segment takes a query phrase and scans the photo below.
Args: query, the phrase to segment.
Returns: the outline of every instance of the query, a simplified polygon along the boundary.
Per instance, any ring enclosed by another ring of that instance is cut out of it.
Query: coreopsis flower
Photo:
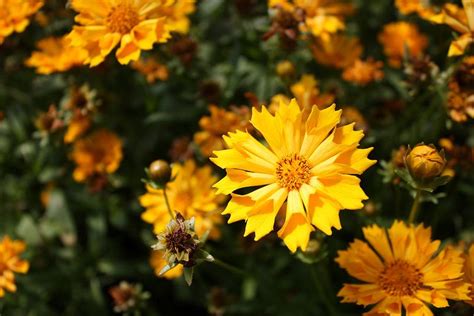
[[[149,293],[142,290],[142,284],[132,284],[125,281],[121,281],[118,285],[109,288],[108,292],[112,299],[114,306],[114,311],[117,313],[125,313],[127,315],[135,311],[132,315],[137,315],[142,306],[150,297]]]
[[[195,265],[194,256],[199,248],[200,242],[194,230],[194,218],[186,219],[178,212],[175,219],[171,219],[167,225],[165,230],[157,235],[158,242],[151,247],[155,250],[164,252],[164,257],[167,264],[171,269],[178,264],[182,264],[186,267],[191,267]]]
[[[30,67],[36,68],[36,72],[39,74],[45,74],[45,75],[57,72],[64,72],[76,66],[82,65],[87,55],[87,52],[81,48],[70,46],[69,40],[65,37],[49,37],[38,41],[37,46],[38,50],[33,52],[31,56],[25,61],[25,64]]]
[[[464,280],[469,284],[471,285],[470,293],[469,294],[469,299],[465,301],[474,307],[474,244],[471,244],[467,251],[465,255],[464,276]]]
[[[459,68],[451,79],[448,84],[448,89],[447,106],[449,115],[451,119],[457,122],[462,123],[466,122],[469,119],[474,119],[474,58],[472,56],[464,59]]]
[[[170,32],[175,24],[166,14],[166,10],[173,10],[172,6],[176,5],[176,1],[165,1],[143,0],[139,1],[125,0],[106,0],[98,2],[93,2],[85,0],[71,0],[71,6],[78,14],[75,18],[76,25],[68,36],[72,45],[85,49],[88,53],[85,63],[93,67],[103,62],[105,58],[116,46],[120,45],[115,54],[118,61],[122,64],[127,64],[131,61],[138,60],[142,50],[151,50],[154,44],[167,42],[170,37]]]
[[[76,163],[76,167],[73,173],[74,180],[78,182],[83,182],[92,177],[98,175],[104,175],[114,173],[118,168],[122,159],[122,142],[117,135],[112,132],[105,129],[101,129],[86,137],[78,140],[74,144],[73,150],[71,154],[71,159]]]
[[[159,15],[167,17],[167,24],[170,31],[185,34],[189,33],[190,24],[190,20],[188,16],[196,11],[196,0],[168,0],[167,2],[172,5],[161,5],[158,10]],[[161,1],[162,3],[165,2],[166,1]]]
[[[223,149],[225,146],[222,136],[227,133],[237,130],[245,130],[249,125],[248,121],[250,113],[247,107],[240,107],[242,108],[233,107],[230,111],[220,108],[215,105],[210,105],[209,108],[210,116],[205,116],[200,119],[199,124],[201,131],[194,134],[194,141],[199,147],[203,155],[207,157],[211,156],[213,151]]]
[[[448,56],[455,56],[462,55],[470,44],[474,42],[474,0],[462,0],[463,5],[463,9],[454,4],[446,3],[439,14],[434,14],[428,18],[432,22],[440,24],[445,24],[449,26],[461,35],[454,40],[453,39],[448,52]]]
[[[365,282],[361,284],[345,284],[338,294],[344,303],[355,303],[359,305],[375,305],[371,310],[363,315],[403,315],[403,308],[407,315],[429,316],[433,314],[429,307],[431,305],[438,308],[449,306],[447,299],[456,300],[468,300],[469,284],[462,281],[464,260],[462,256],[462,252],[451,247],[447,247],[437,254],[440,244],[439,240],[431,241],[431,228],[424,228],[422,224],[417,226],[409,225],[396,220],[388,231],[376,225],[363,228],[364,235],[368,243],[357,239],[351,243],[347,250],[339,251],[335,261],[353,277]]]
[[[267,145],[261,144],[247,132],[237,131],[224,136],[228,149],[214,152],[216,157],[210,158],[214,163],[227,171],[227,175],[215,185],[219,193],[231,194],[232,198],[222,214],[230,214],[229,223],[241,220],[246,220],[245,236],[255,232],[255,241],[273,231],[275,219],[281,210],[286,213],[284,223],[277,234],[293,253],[299,248],[305,251],[311,233],[316,227],[328,235],[332,234],[332,227],[340,229],[339,213],[340,209],[359,209],[363,207],[362,200],[368,199],[359,185],[360,181],[357,176],[376,162],[367,158],[372,148],[359,150],[358,146],[364,132],[354,130],[354,125],[336,127],[340,120],[341,110],[336,111],[334,105],[323,110],[313,106],[309,115],[303,120],[303,112],[294,98],[289,104],[281,103],[274,115],[270,114],[264,105],[260,111],[253,109],[251,123],[263,136]],[[235,193],[236,189],[259,187],[244,195]],[[286,201],[286,208],[282,207]]]
[[[220,236],[220,232],[216,226],[222,222],[222,218],[218,211],[222,196],[217,195],[212,186],[218,179],[212,175],[212,169],[208,166],[198,167],[193,160],[188,160],[184,164],[176,163],[172,165],[172,178],[175,179],[167,184],[166,189],[171,209],[179,212],[187,218],[195,217],[195,228],[198,236],[202,236],[209,231],[209,237],[215,239]],[[163,231],[168,223],[171,219],[162,190],[153,188],[149,185],[146,186],[147,192],[140,197],[140,204],[147,209],[142,215],[142,219],[148,223],[153,224],[155,233],[157,234]]]
[[[290,87],[291,92],[296,99],[299,106],[304,109],[309,113],[312,106],[316,105],[320,108],[324,108],[330,106],[334,102],[335,96],[329,93],[321,93],[319,87],[319,83],[314,76],[309,74],[306,74],[301,77],[301,79]]]
[[[89,115],[85,115],[79,112],[75,112],[68,124],[68,126],[64,136],[64,143],[68,144],[74,142],[77,138],[83,134],[90,128],[91,124],[91,120]]]
[[[17,288],[15,281],[15,273],[27,274],[29,268],[29,263],[25,260],[21,260],[20,256],[24,251],[26,247],[25,242],[18,240],[13,240],[8,236],[4,236],[0,242],[0,298],[4,297],[6,291],[12,292],[16,292]]]
[[[381,80],[384,76],[384,72],[381,70],[383,67],[383,62],[379,61],[376,61],[370,58],[365,61],[358,59],[350,66],[344,69],[342,76],[344,80],[354,83],[361,86],[364,86],[372,82]]]
[[[164,81],[168,79],[169,75],[168,69],[165,65],[158,63],[155,59],[151,58],[141,59],[132,63],[132,68],[136,70],[140,73],[144,75],[148,83],[153,83],[157,80]]]
[[[342,34],[337,34],[332,36],[327,40],[316,39],[314,43],[311,47],[313,55],[318,63],[327,66],[339,69],[343,69],[353,64],[359,58],[362,53],[363,49],[358,38],[346,36]]]
[[[64,121],[61,119],[59,111],[55,105],[50,105],[47,112],[43,112],[35,119],[35,125],[41,134],[45,135],[56,132],[64,126]]]
[[[162,277],[168,279],[174,279],[179,277],[182,276],[183,272],[183,266],[180,264],[166,272],[162,274],[161,273],[164,267],[168,264],[165,258],[164,257],[164,253],[165,252],[156,250],[151,253],[150,260],[150,265],[153,269],[154,272],[157,277]]]
[[[19,33],[23,32],[30,23],[29,18],[39,10],[44,4],[44,0],[2,0],[0,3],[0,45],[4,42],[5,38],[9,36],[14,32]]]
[[[268,3],[269,8],[280,8],[295,15],[299,15],[303,16],[303,23],[300,24],[300,30],[311,34],[316,37],[320,37],[327,41],[329,36],[345,28],[344,18],[353,13],[353,7],[351,3],[341,0],[322,0],[318,1],[298,0],[269,0]]]
[[[64,137],[64,143],[68,144],[72,143],[87,131],[92,126],[92,115],[97,110],[97,106],[101,103],[96,99],[96,91],[92,89],[87,84],[80,87],[73,86],[68,92],[61,104],[63,108],[68,114],[67,127]]]
[[[416,13],[424,18],[433,14],[433,10],[432,9],[429,5],[428,0],[395,0],[395,5],[399,11],[401,13],[405,15]]]
[[[395,22],[385,25],[382,31],[378,36],[379,42],[383,45],[384,53],[389,58],[389,64],[394,67],[400,67],[406,52],[411,56],[416,57],[422,56],[421,55],[428,44],[428,40],[426,36],[420,33],[416,25],[403,21]]]

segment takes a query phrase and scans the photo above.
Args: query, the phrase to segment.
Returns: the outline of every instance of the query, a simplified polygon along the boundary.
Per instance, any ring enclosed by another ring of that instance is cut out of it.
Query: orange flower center
[[[307,183],[311,177],[310,166],[307,160],[303,157],[297,154],[292,154],[280,160],[277,164],[276,170],[276,174],[277,180],[280,186],[288,189],[288,191],[297,190],[305,183]]]
[[[403,260],[398,259],[388,264],[380,275],[378,281],[381,288],[390,295],[395,296],[412,296],[423,286],[423,274],[413,265]]]
[[[140,22],[140,18],[138,13],[135,7],[130,4],[126,3],[122,3],[112,8],[106,18],[106,24],[108,28],[111,32],[116,33],[124,34],[128,33]]]

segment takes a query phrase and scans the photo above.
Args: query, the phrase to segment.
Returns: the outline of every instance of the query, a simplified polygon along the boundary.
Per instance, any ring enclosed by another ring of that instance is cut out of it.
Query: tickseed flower
[[[447,3],[439,14],[435,14],[429,17],[429,20],[435,23],[443,24],[447,25],[460,34],[458,38],[452,41],[451,45],[448,52],[448,56],[455,56],[462,55],[470,44],[474,42],[474,0],[462,0],[464,10],[456,5]]]
[[[439,240],[431,241],[431,228],[424,228],[422,224],[415,226],[411,226],[396,220],[388,231],[376,225],[369,226],[363,229],[364,236],[368,243],[357,239],[351,243],[347,250],[339,251],[335,261],[353,277],[364,282],[363,284],[345,284],[338,294],[344,303],[354,303],[365,306],[376,304],[371,310],[363,315],[402,315],[402,308],[406,310],[406,315],[421,316],[428,316],[433,315],[428,305],[440,308],[449,306],[447,299],[458,300],[468,299],[469,285],[462,280],[463,259],[462,252],[451,247],[447,247],[437,254],[440,244]]]
[[[44,5],[44,1],[40,0],[2,0],[0,3],[0,45],[4,42],[5,38],[9,36],[14,32],[18,33],[22,33],[26,28],[29,24],[29,18],[34,14]]]
[[[447,106],[449,115],[451,119],[459,123],[464,123],[470,119],[474,119],[474,57],[471,56],[464,59],[456,73],[450,80],[448,84],[448,89]]]
[[[190,20],[188,16],[196,11],[196,0],[167,0],[167,2],[163,1],[167,5],[161,5],[158,10],[159,14],[167,17],[167,24],[170,30],[177,33],[186,34],[189,32],[190,24]]]
[[[144,0],[140,1],[124,0],[106,0],[98,2],[93,2],[85,0],[71,0],[71,6],[78,14],[75,18],[76,24],[69,36],[72,45],[85,49],[88,53],[85,63],[93,67],[103,62],[105,58],[116,46],[120,44],[115,54],[118,61],[122,64],[127,64],[131,61],[138,60],[142,50],[151,50],[155,43],[165,43],[170,37],[170,33],[173,29],[171,22],[166,15],[165,10],[172,10],[171,6],[175,6],[175,1],[162,1]]]
[[[339,69],[343,69],[353,64],[359,58],[362,53],[363,49],[358,38],[352,37],[348,37],[342,34],[336,34],[326,40],[316,39],[311,47],[313,55],[318,63],[327,66]]]
[[[309,74],[306,74],[301,77],[301,79],[290,87],[290,89],[301,109],[305,109],[309,113],[312,106],[316,105],[320,108],[325,108],[329,106],[334,102],[335,96],[329,93],[321,93],[319,87],[319,83],[314,76]]]
[[[205,116],[200,119],[199,124],[201,131],[194,134],[194,141],[199,147],[203,155],[207,157],[211,156],[213,151],[223,149],[225,146],[222,136],[227,133],[237,130],[245,130],[251,127],[248,122],[250,114],[248,107],[231,107],[230,111],[216,106],[217,105],[210,105],[209,108],[210,116]]]
[[[158,63],[155,59],[151,58],[141,59],[132,63],[132,68],[144,75],[148,83],[153,83],[157,80],[164,81],[168,79],[169,75],[168,69],[165,65]]]
[[[15,284],[15,273],[27,274],[29,268],[29,264],[26,260],[21,260],[19,256],[23,253],[26,247],[25,243],[22,241],[9,239],[11,238],[5,235],[0,241],[0,298],[4,297],[6,291],[12,292],[16,292],[17,288]]]
[[[413,57],[419,57],[427,46],[428,44],[428,40],[426,36],[419,32],[418,28],[413,24],[402,21],[400,22],[395,22],[385,25],[378,37],[379,42],[383,45],[385,55],[388,57],[390,66],[399,68],[406,53]]]
[[[464,275],[464,279],[467,283],[471,285],[470,293],[469,294],[469,299],[465,301],[474,307],[474,244],[471,244],[465,256]]]
[[[346,1],[336,0],[321,0],[317,1],[297,0],[269,0],[268,3],[269,8],[280,8],[295,15],[303,15],[303,23],[300,24],[300,30],[311,34],[316,37],[320,37],[326,40],[330,35],[342,30],[345,28],[344,18],[353,13],[353,5]]]
[[[66,132],[64,136],[64,143],[68,144],[74,142],[77,138],[83,134],[89,129],[91,125],[91,121],[90,117],[79,112],[75,112],[68,125]]]
[[[160,251],[156,250],[151,253],[150,260],[150,264],[153,269],[156,276],[158,277],[162,277],[168,279],[173,279],[181,277],[183,274],[183,266],[180,264],[166,272],[162,274],[161,273],[161,272],[165,267],[168,263],[165,258],[165,255],[163,251]]]
[[[36,72],[39,74],[45,74],[45,75],[57,72],[64,72],[76,66],[82,65],[87,55],[86,51],[80,48],[70,46],[69,40],[65,37],[49,37],[39,41],[37,44],[38,51],[33,52],[32,55],[24,62],[27,66],[36,68]]]
[[[171,209],[179,212],[187,218],[195,217],[195,231],[200,238],[209,230],[209,237],[215,239],[219,237],[220,233],[216,226],[222,222],[222,218],[218,211],[222,196],[217,196],[212,186],[218,179],[212,175],[212,170],[209,166],[197,167],[193,160],[188,160],[183,164],[175,163],[172,167],[172,178],[175,179],[167,184],[166,189]],[[162,189],[155,189],[148,185],[146,186],[147,192],[140,197],[140,204],[147,209],[142,215],[142,219],[148,223],[153,224],[155,233],[157,234],[163,231],[168,223],[172,219],[169,214],[168,210]]]
[[[138,310],[140,310],[145,301],[150,298],[150,294],[142,290],[142,284],[132,284],[125,281],[121,281],[118,285],[111,287],[108,291],[113,301],[114,307],[114,311],[117,313],[125,313],[126,316],[129,313],[135,311],[134,315],[138,314]]]
[[[350,66],[345,69],[342,75],[343,79],[361,86],[364,86],[372,82],[381,80],[385,76],[382,70],[383,66],[383,62],[379,61],[376,61],[370,58],[365,61],[358,59]]]
[[[178,264],[182,264],[186,267],[191,267],[195,265],[194,256],[199,247],[200,242],[194,230],[194,218],[186,220],[180,213],[176,213],[176,219],[172,219],[167,225],[165,230],[157,235],[158,242],[152,246],[153,249],[159,251],[163,251],[165,260],[168,266],[172,268]]]
[[[104,175],[114,173],[118,168],[122,159],[122,142],[117,135],[105,129],[101,129],[82,139],[77,140],[74,144],[73,150],[71,154],[71,159],[76,163],[76,167],[73,173],[74,180],[78,182],[84,182],[89,178],[96,175]]]
[[[428,0],[395,0],[395,4],[397,8],[402,14],[406,15],[414,13],[416,13],[423,17],[433,14],[433,10],[429,6]]]
[[[406,165],[410,173],[414,179],[428,180],[441,175],[445,168],[446,164],[446,160],[443,152],[439,152],[433,145],[429,145],[419,144],[412,149],[408,151],[405,160]]]
[[[358,149],[359,142],[363,136],[363,132],[354,130],[353,124],[340,127],[336,127],[340,120],[341,110],[336,111],[334,105],[323,110],[314,105],[307,118],[303,119],[303,112],[294,98],[289,104],[282,102],[273,116],[264,105],[260,111],[253,109],[251,123],[263,136],[268,146],[261,144],[247,132],[237,131],[224,136],[228,149],[214,152],[216,157],[210,158],[216,165],[227,170],[227,175],[215,185],[219,193],[233,195],[223,214],[230,214],[229,223],[241,220],[246,220],[245,236],[255,232],[255,240],[258,240],[273,230],[276,217],[286,200],[285,222],[277,234],[293,253],[299,248],[306,249],[314,225],[328,235],[332,234],[331,228],[341,229],[338,212],[342,209],[359,209],[363,207],[362,200],[368,199],[359,184],[360,180],[356,175],[360,174],[376,162],[367,158],[372,148]],[[247,187],[260,187],[245,195],[236,194],[232,192]]]

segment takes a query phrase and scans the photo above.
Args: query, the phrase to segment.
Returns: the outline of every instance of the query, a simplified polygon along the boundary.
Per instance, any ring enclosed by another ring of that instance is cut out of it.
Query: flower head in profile
[[[419,57],[427,46],[428,44],[428,40],[426,36],[420,33],[416,25],[402,21],[400,22],[395,22],[385,25],[382,31],[378,36],[379,42],[383,45],[384,53],[389,58],[389,64],[394,67],[400,67],[403,59],[406,53],[413,57]]]
[[[24,62],[27,66],[36,68],[36,72],[39,74],[49,74],[57,72],[64,72],[76,66],[82,65],[87,55],[86,51],[80,48],[70,46],[69,40],[65,37],[49,37],[41,40],[37,43],[38,51],[33,52],[32,55]]]
[[[78,182],[83,182],[93,176],[110,174],[115,172],[118,168],[122,159],[122,142],[117,135],[105,129],[101,129],[86,137],[78,140],[74,144],[73,150],[71,154],[71,159],[76,163],[76,167],[73,173],[73,178]]]
[[[203,155],[207,157],[211,156],[213,151],[223,149],[225,146],[222,136],[227,133],[237,130],[249,130],[249,120],[250,112],[247,107],[233,107],[229,110],[224,109],[214,105],[210,105],[209,108],[210,116],[204,116],[199,121],[199,125],[202,130],[194,134],[194,141],[199,147]]]
[[[2,0],[0,3],[0,45],[4,42],[5,38],[9,36],[14,32],[19,33],[23,32],[29,24],[29,18],[39,10],[44,4],[44,0]]]
[[[214,163],[227,171],[227,175],[215,185],[219,193],[231,194],[232,198],[222,214],[230,214],[229,223],[241,220],[246,220],[245,236],[255,232],[255,241],[274,230],[275,219],[280,211],[284,212],[285,221],[278,234],[293,253],[299,248],[306,249],[311,233],[316,227],[328,235],[332,234],[332,227],[340,229],[339,213],[341,209],[359,209],[363,207],[362,200],[368,199],[360,186],[359,175],[376,162],[367,158],[371,149],[358,149],[359,143],[363,136],[363,132],[354,130],[354,124],[338,127],[342,111],[336,111],[334,105],[322,110],[314,106],[306,117],[294,98],[289,104],[282,102],[273,116],[264,105],[260,111],[253,109],[251,123],[263,136],[267,145],[262,144],[247,132],[237,131],[224,136],[228,149],[214,152],[216,157],[210,158]],[[250,193],[243,195],[234,192],[243,188],[254,188]],[[286,208],[282,207],[286,201]]]
[[[346,36],[342,34],[337,34],[330,37],[328,40],[316,39],[311,48],[313,55],[317,62],[323,65],[339,69],[343,69],[353,64],[360,56],[362,54],[363,48],[358,38]]]
[[[23,253],[26,247],[25,243],[23,241],[15,240],[10,239],[10,237],[6,236],[0,240],[0,298],[4,296],[6,291],[12,292],[16,292],[17,288],[15,284],[15,273],[19,273],[24,274],[28,272],[29,268],[29,264],[26,260],[21,260],[19,256]]]
[[[214,239],[220,237],[220,232],[216,226],[222,222],[222,217],[219,213],[219,205],[222,200],[222,196],[216,195],[215,190],[211,187],[218,179],[212,175],[212,169],[208,166],[198,167],[193,160],[188,160],[184,164],[176,163],[172,165],[172,181],[165,186],[171,209],[179,212],[186,218],[195,217],[195,229],[199,238],[209,231],[209,237]],[[147,209],[142,214],[142,219],[148,223],[153,224],[155,233],[157,234],[163,231],[168,223],[172,219],[169,214],[165,199],[161,189],[154,189],[148,184],[146,188],[148,192],[140,197],[140,204]]]
[[[432,22],[440,24],[445,24],[449,26],[461,35],[454,40],[453,40],[448,52],[448,56],[455,56],[462,55],[470,44],[474,43],[474,0],[462,0],[463,8],[461,8],[454,4],[449,3],[445,4],[443,8],[439,14],[433,14],[427,18]]]
[[[361,86],[364,86],[372,82],[381,80],[384,76],[383,67],[383,62],[379,61],[376,61],[370,58],[365,60],[358,59],[350,66],[345,69],[342,75],[343,79]]]
[[[370,226],[363,229],[364,236],[368,243],[357,239],[351,244],[347,250],[339,251],[335,261],[353,277],[364,282],[363,284],[345,284],[337,295],[343,298],[342,302],[367,306],[374,305],[372,309],[363,315],[402,315],[402,309],[406,310],[406,315],[421,316],[428,316],[433,315],[429,307],[431,305],[438,308],[448,307],[448,299],[457,300],[468,299],[469,285],[462,280],[463,259],[461,251],[448,246],[437,254],[440,244],[439,240],[431,241],[431,228],[424,228],[421,224],[417,226],[409,226],[402,222],[396,221],[387,231],[376,225]]]
[[[71,6],[78,14],[75,18],[76,24],[68,37],[72,45],[85,49],[88,53],[85,63],[92,67],[102,63],[115,47],[119,46],[115,54],[118,61],[122,64],[127,64],[131,61],[138,60],[142,50],[151,50],[154,44],[168,41],[172,28],[166,14],[166,10],[172,10],[172,6],[176,5],[176,1],[168,0],[164,1],[144,0],[105,0],[101,1],[71,0]]]

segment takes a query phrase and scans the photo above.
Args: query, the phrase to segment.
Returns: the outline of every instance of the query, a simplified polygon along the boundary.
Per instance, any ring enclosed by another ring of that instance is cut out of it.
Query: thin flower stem
[[[408,222],[410,224],[414,223],[416,219],[418,212],[420,208],[421,200],[421,191],[419,190],[417,190],[415,196],[413,204],[409,215]]]
[[[236,267],[220,260],[216,258],[215,257],[213,263],[220,266],[225,269],[234,273],[239,274],[245,276],[249,275],[244,271],[243,270]]]
[[[320,267],[317,267],[322,263],[318,263],[310,265],[311,272],[318,296],[318,297],[322,298],[322,302],[326,309],[329,315],[333,315],[334,316],[338,315],[337,311],[331,303],[332,300],[328,294],[328,285],[321,276],[323,276],[325,272],[320,271]]]
[[[166,187],[166,183],[163,187],[163,193],[166,205],[169,213],[172,219],[174,219],[175,218],[173,210],[171,208],[167,194]]]

